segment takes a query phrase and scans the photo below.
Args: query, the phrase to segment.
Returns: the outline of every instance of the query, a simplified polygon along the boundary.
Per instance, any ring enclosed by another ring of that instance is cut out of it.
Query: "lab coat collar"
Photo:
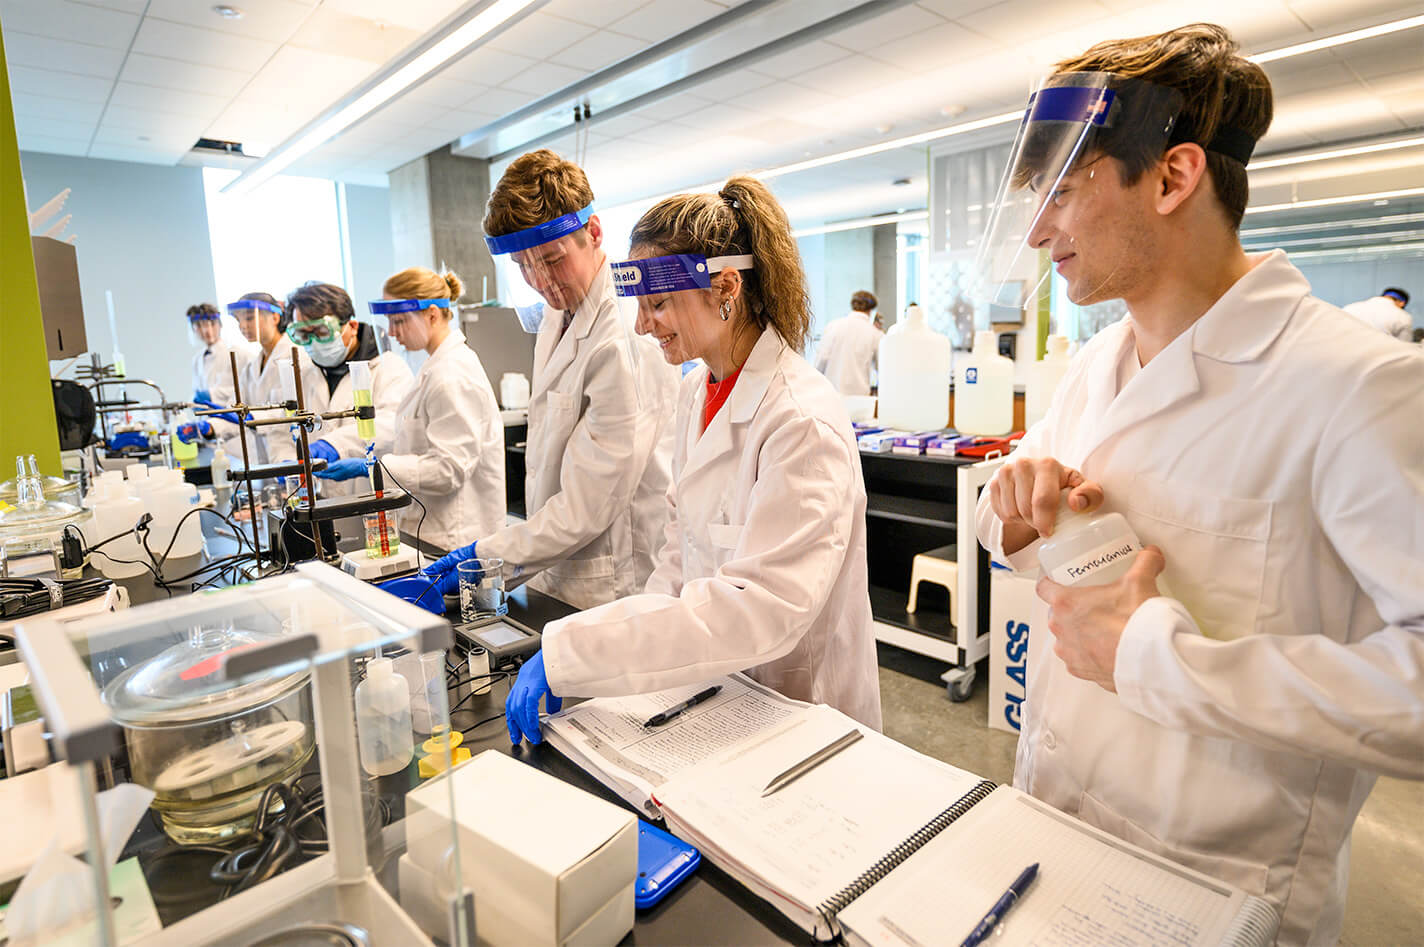
[[[461,330],[452,325],[449,333],[446,337],[422,366],[423,370],[425,366],[449,356],[452,351],[458,347],[466,345],[466,340]]]
[[[546,312],[536,343],[536,367],[534,387],[535,392],[546,390],[566,367],[574,361],[580,343],[590,335],[600,313],[612,295],[611,269],[604,263],[597,267],[596,274],[579,305],[567,330],[562,329],[564,310]]]
[[[688,462],[682,476],[687,477],[734,449],[733,424],[740,425],[751,421],[760,405],[778,369],[780,357],[786,346],[774,329],[766,328],[762,333],[742,368],[727,402],[703,432],[701,422],[705,402],[708,371],[705,367],[700,370],[698,390],[693,400],[685,434]]]
[[[1193,352],[1216,360],[1229,363],[1249,362],[1259,358],[1278,337],[1303,298],[1310,294],[1310,283],[1290,262],[1285,252],[1278,249],[1262,254],[1251,254],[1253,268],[1236,282],[1192,327]]]

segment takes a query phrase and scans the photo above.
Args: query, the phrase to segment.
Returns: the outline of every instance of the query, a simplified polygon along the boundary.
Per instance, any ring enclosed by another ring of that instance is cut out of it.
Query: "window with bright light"
[[[225,169],[206,168],[202,171],[218,299],[221,307],[249,292],[268,292],[282,301],[290,291],[309,279],[345,285],[341,233],[335,185],[330,180],[280,175],[251,191],[237,196],[220,192],[239,172]],[[234,344],[242,339],[231,319],[224,319],[224,337]]]

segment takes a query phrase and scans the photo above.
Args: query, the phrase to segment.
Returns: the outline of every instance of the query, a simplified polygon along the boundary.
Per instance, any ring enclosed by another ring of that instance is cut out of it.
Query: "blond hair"
[[[634,227],[630,239],[631,246],[654,249],[661,254],[698,254],[706,257],[751,254],[755,268],[742,272],[745,310],[750,321],[762,330],[771,325],[791,349],[802,352],[810,327],[810,302],[799,253],[783,208],[764,184],[748,175],[731,178],[717,194],[684,194],[665,199],[646,212]]]
[[[484,232],[489,236],[501,236],[530,228],[580,210],[592,203],[595,197],[584,171],[576,164],[547,149],[542,149],[520,156],[508,166],[490,196],[483,221]],[[584,230],[575,231],[581,241],[587,239]]]
[[[1064,60],[1056,65],[1056,74],[1079,72],[1106,72],[1125,78],[1138,79],[1181,92],[1184,102],[1177,126],[1188,130],[1188,139],[1205,146],[1224,128],[1237,129],[1259,142],[1269,128],[1273,117],[1273,92],[1263,68],[1240,55],[1240,46],[1226,29],[1215,24],[1196,23],[1156,35],[1098,43],[1081,55]],[[1206,153],[1208,176],[1233,228],[1239,228],[1249,196],[1245,163],[1208,149]],[[1132,185],[1160,155],[1123,160],[1124,182]]]
[[[383,285],[383,291],[386,295],[400,299],[449,299],[452,303],[461,297],[463,290],[463,284],[457,275],[448,271],[442,276],[427,267],[410,267],[388,278]]]

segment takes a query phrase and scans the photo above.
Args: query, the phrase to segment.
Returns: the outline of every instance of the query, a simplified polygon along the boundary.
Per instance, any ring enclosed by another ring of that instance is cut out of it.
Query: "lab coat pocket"
[[[1167,564],[1162,579],[1164,591],[1184,604],[1206,636],[1228,641],[1254,633],[1263,588],[1273,508],[1269,501],[1222,495],[1176,481],[1168,482],[1140,476],[1134,478],[1132,492],[1127,501],[1127,516],[1143,542],[1161,547]]]
[[[1269,866],[1242,858],[1216,853],[1209,854],[1173,845],[1157,837],[1085,791],[1080,798],[1078,815],[1082,820],[1134,845],[1214,878],[1237,886],[1260,897],[1266,893]]]
[[[721,524],[713,523],[707,525],[708,536],[710,543],[710,550],[714,569],[719,568],[734,557],[744,529],[742,525]]]

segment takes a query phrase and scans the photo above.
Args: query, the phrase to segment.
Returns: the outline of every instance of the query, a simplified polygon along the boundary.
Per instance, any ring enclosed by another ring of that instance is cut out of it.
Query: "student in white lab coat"
[[[1074,509],[1119,511],[1148,544],[1124,579],[1098,588],[1039,581],[1048,627],[1033,628],[1015,785],[1124,839],[1266,898],[1281,914],[1281,944],[1334,944],[1342,931],[1351,827],[1378,774],[1424,779],[1424,354],[1397,344],[1310,295],[1310,286],[1282,251],[1248,256],[1240,246],[1237,229],[1247,201],[1246,166],[1253,143],[1268,130],[1273,106],[1269,80],[1241,55],[1225,29],[1200,25],[1149,38],[1102,44],[1060,66],[1038,92],[1012,183],[1034,187],[1027,246],[1049,252],[1076,304],[1124,298],[1130,314],[1094,337],[1074,360],[1044,417],[980,497],[977,534],[996,559],[1033,570],[1039,538],[1051,535],[1061,488]],[[1081,139],[1057,169],[1051,136],[1066,134],[1070,109],[1084,110]],[[1103,77],[1131,69],[1135,79],[1108,76],[1114,122],[1082,93]],[[1160,112],[1142,104],[1158,96],[1172,103]],[[1022,193],[1011,189],[1005,204],[1023,206]]]
[[[293,320],[287,331],[290,338],[305,349],[324,377],[329,397],[328,411],[348,411],[354,407],[353,362],[365,363],[369,375],[371,403],[375,410],[373,443],[376,455],[383,456],[393,449],[396,411],[412,386],[414,377],[403,357],[390,351],[381,351],[376,326],[356,321],[350,294],[334,284],[310,282],[288,294]],[[310,455],[329,464],[317,477],[335,481],[351,480],[365,474],[365,455],[368,441],[360,436],[356,418],[325,421],[318,438],[310,440]],[[333,492],[354,492],[350,488]]]
[[[257,346],[242,368],[242,396],[246,404],[275,404],[295,397],[292,357],[295,352],[299,362],[304,406],[307,410],[322,411],[326,409],[328,394],[324,380],[307,354],[284,334],[291,314],[266,293],[251,293],[241,299],[250,304],[236,313],[240,326],[249,320],[255,327]],[[289,425],[271,425],[248,430],[248,443],[253,465],[296,460],[296,450]],[[282,409],[251,412],[255,417],[278,416]]]
[[[510,739],[539,741],[538,708],[542,697],[554,711],[563,696],[625,695],[690,684],[739,670],[793,698],[832,705],[872,728],[881,726],[877,661],[867,583],[864,485],[850,421],[837,392],[800,355],[811,322],[804,275],[784,211],[763,184],[749,177],[731,179],[719,193],[670,197],[649,210],[632,230],[630,261],[615,265],[615,284],[639,301],[638,329],[658,340],[669,365],[700,358],[705,364],[684,378],[677,406],[673,485],[667,496],[667,539],[645,592],[553,622],[544,628],[542,650],[524,665],[506,703]]]
[[[233,403],[233,378],[229,354],[232,350],[222,336],[221,310],[210,302],[189,306],[186,314],[191,336],[197,345],[192,364],[193,402],[205,408],[226,407]],[[236,426],[231,420],[211,415],[179,426],[176,432],[181,440],[187,443],[200,439],[220,438],[224,440],[236,433]],[[244,358],[240,355],[238,360],[239,370]]]
[[[509,166],[492,193],[483,224],[491,252],[511,265],[506,280],[522,325],[537,334],[528,418],[524,522],[465,535],[475,541],[436,562],[426,572],[443,576],[442,589],[452,593],[456,587],[455,563],[473,557],[503,559],[508,586],[532,579],[529,586],[582,609],[642,591],[662,541],[672,442],[672,415],[679,378],[678,369],[665,363],[654,343],[635,334],[633,305],[619,305],[602,245],[601,221],[592,212],[593,193],[583,170],[550,150],[526,153]]]
[[[416,373],[414,383],[396,409],[393,450],[381,460],[398,487],[410,491],[425,507],[424,521],[415,507],[404,510],[402,531],[445,549],[471,534],[483,535],[503,525],[506,509],[504,435],[497,402],[482,364],[453,319],[453,305],[461,296],[464,286],[453,272],[442,276],[425,267],[412,267],[390,277],[383,286],[385,303],[372,303],[373,312],[387,316],[392,336],[409,351],[426,351],[429,356]]]
[[[862,290],[852,294],[850,314],[828,323],[816,352],[815,367],[829,378],[837,390],[844,395],[865,396],[871,394],[871,374],[876,365],[879,343],[885,333],[875,324],[878,301],[872,293]]]
[[[1383,289],[1378,296],[1345,305],[1344,310],[1379,331],[1405,342],[1413,342],[1413,329],[1412,318],[1406,309],[1410,296],[1405,290],[1395,287]]]

